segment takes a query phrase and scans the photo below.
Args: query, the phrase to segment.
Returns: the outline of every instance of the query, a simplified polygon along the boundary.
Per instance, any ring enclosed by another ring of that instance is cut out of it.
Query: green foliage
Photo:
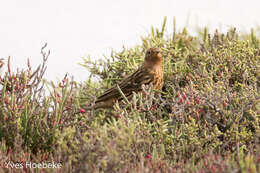
[[[166,18],[161,29],[152,27],[150,34],[141,38],[142,44],[129,49],[123,48],[121,52],[112,51],[111,56],[94,62],[89,58],[82,63],[91,73],[89,80],[82,84],[78,84],[66,77],[58,85],[43,83],[42,78],[45,66],[42,66],[42,73],[36,71],[35,76],[28,70],[18,73],[13,79],[11,72],[2,77],[0,129],[2,161],[7,160],[19,162],[21,158],[25,161],[38,162],[47,162],[54,161],[63,164],[61,170],[49,169],[45,172],[141,172],[260,172],[260,91],[260,57],[259,40],[254,31],[247,35],[238,34],[233,28],[225,34],[217,31],[212,35],[208,33],[207,27],[201,31],[198,36],[191,36],[185,27],[181,32],[177,32],[175,18],[172,35],[166,35]],[[135,93],[132,99],[127,101],[120,105],[116,104],[113,110],[95,110],[74,114],[75,110],[86,104],[90,104],[104,91],[138,68],[143,61],[145,51],[150,47],[159,47],[163,50],[164,64],[164,86],[161,92],[153,91],[151,86],[145,87],[143,93]],[[50,88],[50,96],[44,96],[40,89],[41,84]],[[16,85],[27,86],[24,90],[19,90]],[[9,171],[4,167],[2,171]]]

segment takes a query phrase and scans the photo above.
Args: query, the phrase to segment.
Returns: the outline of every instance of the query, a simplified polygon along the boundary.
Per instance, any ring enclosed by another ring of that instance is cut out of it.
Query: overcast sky
[[[86,69],[77,64],[83,62],[81,58],[89,55],[93,58],[102,58],[102,54],[109,54],[112,48],[119,51],[123,45],[130,47],[136,44],[141,43],[140,36],[148,33],[151,26],[161,26],[164,16],[168,16],[168,31],[170,32],[174,15],[177,21],[177,29],[187,25],[191,30],[197,26],[201,27],[208,26],[212,29],[220,28],[224,31],[231,26],[235,27],[240,31],[248,31],[253,27],[260,25],[260,3],[256,0],[194,0],[108,0],[4,0],[0,0],[0,58],[7,59],[10,55],[12,64],[15,68],[20,67],[24,67],[29,57],[34,67],[41,62],[40,48],[47,42],[51,53],[48,63],[46,78],[55,81],[62,78],[66,72],[74,76],[77,81],[82,81],[87,80]]]

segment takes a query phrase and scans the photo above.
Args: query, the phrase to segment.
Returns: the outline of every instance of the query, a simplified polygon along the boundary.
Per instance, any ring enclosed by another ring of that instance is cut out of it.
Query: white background
[[[197,27],[203,27],[208,26],[213,30],[217,28],[223,31],[232,26],[236,27],[239,32],[246,32],[250,31],[251,27],[259,27],[260,13],[260,3],[256,0],[249,0],[245,1],[239,0],[133,0],[129,1],[123,0],[0,0],[0,58],[7,59],[10,55],[13,68],[26,66],[27,58],[30,58],[32,66],[35,67],[41,62],[40,49],[46,41],[51,52],[48,64],[46,78],[55,81],[62,78],[66,72],[74,76],[77,81],[83,81],[87,79],[86,69],[77,64],[83,62],[81,58],[90,55],[93,59],[98,58],[102,58],[102,54],[109,54],[112,48],[120,52],[123,45],[130,47],[141,42],[139,37],[146,34],[150,31],[150,26],[161,26],[164,16],[168,16],[168,32],[171,33],[173,16],[175,16],[177,21],[177,28],[180,29],[184,26],[188,26],[188,30],[192,31]]]

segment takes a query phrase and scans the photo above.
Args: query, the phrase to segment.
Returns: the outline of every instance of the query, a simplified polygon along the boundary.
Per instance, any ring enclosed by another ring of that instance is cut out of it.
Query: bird
[[[104,92],[104,93],[97,98],[93,106],[83,108],[85,109],[83,110],[87,110],[103,108],[112,108],[116,101],[120,102],[124,99],[118,88],[119,87],[126,97],[130,99],[133,94],[133,92],[137,93],[142,91],[142,85],[147,85],[152,84],[154,90],[161,90],[163,86],[163,61],[162,52],[160,48],[149,48],[146,52],[143,64],[133,73],[127,77],[125,78],[120,82]]]

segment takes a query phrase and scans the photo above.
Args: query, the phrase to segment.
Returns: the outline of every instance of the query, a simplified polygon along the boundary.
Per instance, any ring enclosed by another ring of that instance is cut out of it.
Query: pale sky
[[[248,31],[253,27],[259,26],[260,22],[260,1],[254,0],[167,0],[133,0],[129,1],[123,0],[0,0],[0,58],[7,59],[10,55],[13,67],[17,68],[26,67],[27,58],[30,58],[32,66],[36,68],[41,60],[40,49],[46,41],[51,52],[48,64],[46,78],[55,81],[62,78],[67,72],[72,75],[78,81],[83,81],[87,79],[87,73],[86,69],[77,64],[83,62],[81,58],[90,55],[93,59],[102,58],[102,54],[109,54],[112,48],[120,52],[123,46],[130,47],[141,43],[140,36],[147,34],[150,30],[150,26],[161,26],[164,16],[168,16],[168,33],[171,33],[173,16],[175,16],[177,21],[177,28],[180,29],[188,24],[188,30],[194,30],[195,26],[203,27],[208,26],[214,30],[218,28],[223,31],[232,26],[236,27],[240,31]]]

